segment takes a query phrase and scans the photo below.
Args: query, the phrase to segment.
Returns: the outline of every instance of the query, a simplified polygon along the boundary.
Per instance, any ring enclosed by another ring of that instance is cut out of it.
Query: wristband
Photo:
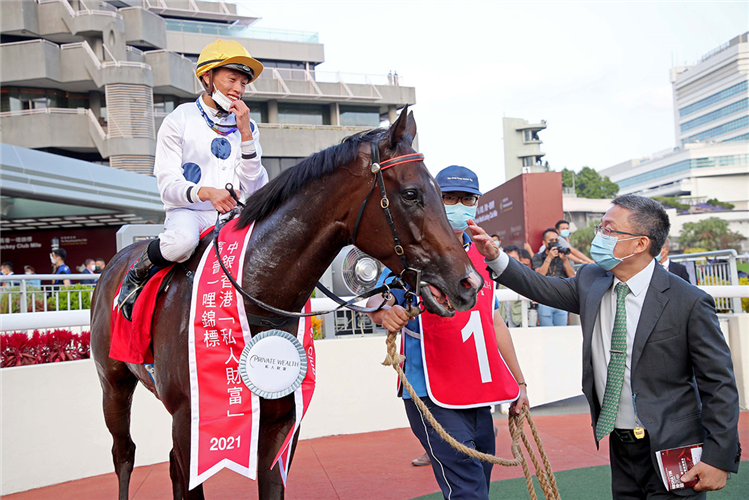
[[[243,159],[251,159],[257,157],[256,147],[253,139],[249,141],[241,142],[241,153]]]
[[[526,387],[527,389],[527,383],[525,382],[518,382],[519,387],[521,385]]]

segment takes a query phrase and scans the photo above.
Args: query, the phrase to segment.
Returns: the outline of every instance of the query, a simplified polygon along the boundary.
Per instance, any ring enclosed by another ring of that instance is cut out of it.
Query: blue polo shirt
[[[72,274],[70,269],[68,265],[64,264],[57,268],[54,274]],[[51,283],[54,285],[58,284],[58,283],[62,284],[64,280],[55,280]]]
[[[421,345],[421,340],[413,337],[403,331],[405,362],[404,371],[408,380],[412,385],[417,395],[421,398],[428,397],[425,379]],[[400,289],[391,291],[396,304],[406,308],[405,291]],[[386,282],[390,283],[395,278],[387,267],[381,275],[376,286],[380,286]],[[421,334],[420,325],[417,317],[408,321],[406,328],[414,333]],[[473,243],[470,239],[467,234],[463,233],[463,245],[466,252]],[[403,390],[402,398],[407,399],[411,399],[410,395],[407,391]],[[499,308],[499,301],[495,298],[495,310]]]

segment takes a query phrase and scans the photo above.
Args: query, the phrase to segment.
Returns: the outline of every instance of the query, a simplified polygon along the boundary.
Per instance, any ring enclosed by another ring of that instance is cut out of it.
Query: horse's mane
[[[358,155],[359,146],[363,143],[371,143],[380,139],[384,133],[385,129],[375,129],[346,137],[338,144],[316,153],[304,159],[293,167],[283,172],[248,198],[239,219],[239,228],[245,227],[254,221],[261,221],[268,217],[286,201],[298,192],[310,182],[330,173],[338,166],[352,162]]]

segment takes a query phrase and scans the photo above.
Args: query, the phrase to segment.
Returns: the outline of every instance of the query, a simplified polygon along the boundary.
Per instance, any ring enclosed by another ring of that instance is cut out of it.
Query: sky
[[[504,183],[502,116],[524,118],[533,123],[546,119],[547,129],[539,133],[551,170],[574,169],[589,166],[599,170],[633,158],[645,157],[675,146],[671,67],[694,64],[706,53],[749,29],[749,2],[524,2],[312,1],[236,1],[244,11],[262,17],[256,26],[318,32],[325,49],[325,61],[318,70],[385,75],[391,70],[398,71],[403,85],[416,87],[415,116],[419,134],[419,147],[432,174],[451,164],[461,164],[477,172],[483,192]]]

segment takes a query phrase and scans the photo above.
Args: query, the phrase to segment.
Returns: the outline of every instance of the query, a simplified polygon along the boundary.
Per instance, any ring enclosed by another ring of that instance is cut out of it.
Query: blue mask
[[[625,241],[638,238],[628,238],[620,240],[615,237],[597,234],[591,243],[590,254],[595,263],[604,269],[610,271],[618,265],[625,259],[634,255],[634,254],[621,258],[614,257],[614,248],[619,241]]]
[[[469,207],[464,205],[461,202],[454,205],[445,205],[448,220],[454,231],[464,231],[468,226],[468,219],[475,219],[476,210],[476,206]]]
[[[656,262],[660,262],[662,258],[662,255],[663,251],[661,250],[657,256],[655,258]]]
[[[561,237],[566,238],[568,238],[570,235],[570,231],[567,229],[563,230],[562,229],[560,233],[559,233]]]

